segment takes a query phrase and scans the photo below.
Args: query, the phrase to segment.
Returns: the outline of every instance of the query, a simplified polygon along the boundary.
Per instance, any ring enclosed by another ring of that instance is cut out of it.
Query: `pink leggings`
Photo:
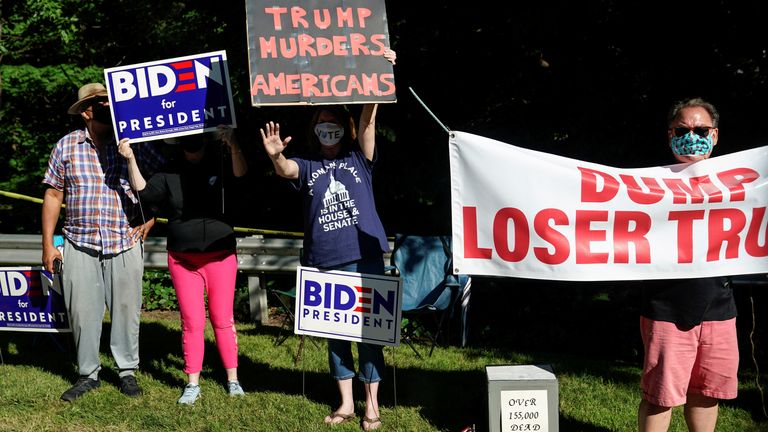
[[[237,265],[236,253],[229,251],[205,252],[174,252],[168,251],[168,266],[179,304],[182,326],[182,344],[185,362],[184,372],[188,374],[201,372],[204,354],[204,333],[206,318],[205,291],[208,296],[208,308],[218,350],[225,369],[236,368],[238,364],[238,350],[236,330],[234,325],[233,310]]]

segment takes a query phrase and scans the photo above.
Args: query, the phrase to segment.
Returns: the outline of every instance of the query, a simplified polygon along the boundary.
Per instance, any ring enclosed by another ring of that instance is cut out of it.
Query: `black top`
[[[205,252],[227,250],[236,250],[236,240],[232,226],[228,223],[223,210],[222,193],[222,166],[232,166],[230,161],[204,160],[196,164],[188,163],[183,157],[170,163],[161,169],[148,180],[145,189],[139,193],[142,200],[155,205],[159,214],[168,218],[167,250],[177,252]],[[234,176],[229,175],[224,181],[229,186]]]
[[[641,315],[654,320],[672,322],[686,328],[690,328],[699,324],[704,321],[723,321],[736,317],[737,313],[731,285],[729,279],[725,277],[714,277],[710,278],[663,280],[648,281],[644,282],[642,292]]]

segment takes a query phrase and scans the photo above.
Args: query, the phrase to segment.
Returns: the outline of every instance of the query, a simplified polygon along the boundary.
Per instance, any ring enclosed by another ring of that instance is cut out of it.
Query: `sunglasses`
[[[98,107],[102,106],[102,104],[108,102],[108,98],[105,96],[97,96],[99,97],[95,97],[81,107],[81,112],[86,112],[89,108]]]
[[[705,126],[701,126],[697,127],[690,128],[686,127],[680,127],[672,128],[673,133],[675,137],[682,137],[692,132],[697,135],[703,138],[708,137],[713,127]]]

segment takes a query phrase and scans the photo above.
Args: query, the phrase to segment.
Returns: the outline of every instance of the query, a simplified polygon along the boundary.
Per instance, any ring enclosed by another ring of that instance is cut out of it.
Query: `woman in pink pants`
[[[234,396],[245,395],[237,377],[238,349],[233,310],[237,266],[236,251],[236,239],[231,225],[226,221],[224,203],[222,199],[225,178],[242,177],[247,173],[247,165],[230,127],[220,127],[214,138],[222,142],[222,146],[214,146],[209,135],[194,135],[181,138],[180,155],[146,182],[139,170],[127,139],[120,140],[119,151],[128,160],[131,185],[137,190],[142,201],[159,207],[160,214],[168,217],[168,234],[167,238],[168,266],[179,303],[182,326],[182,344],[188,381],[177,403],[191,405],[200,397],[199,377],[202,369],[204,350],[204,331],[206,323],[206,292],[208,300],[208,311],[215,335],[217,347],[227,375],[229,395]],[[232,159],[229,164],[222,163],[222,157]],[[224,172],[227,165],[231,167],[231,172]]]

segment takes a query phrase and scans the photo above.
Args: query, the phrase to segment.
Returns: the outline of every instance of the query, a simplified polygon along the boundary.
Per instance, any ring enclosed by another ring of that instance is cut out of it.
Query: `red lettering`
[[[377,47],[372,49],[371,50],[370,55],[375,56],[382,56],[387,48],[386,42],[386,36],[383,34],[373,34],[370,38],[371,43]]]
[[[641,177],[642,181],[648,188],[650,192],[645,192],[633,176],[621,174],[620,177],[625,185],[627,185],[627,190],[629,198],[634,202],[638,204],[643,204],[647,205],[656,203],[662,200],[665,193],[656,179],[648,177]]]
[[[678,263],[693,263],[693,221],[704,219],[704,210],[691,210],[689,211],[673,211],[668,214],[668,221],[678,221],[677,233],[678,255]]]
[[[725,259],[733,259],[738,258],[738,252],[740,241],[739,234],[746,225],[746,217],[742,211],[738,209],[714,209],[710,211],[708,223],[708,244],[707,261],[717,261],[720,257],[720,251],[723,245],[727,243],[725,254]],[[725,220],[728,220],[728,227],[726,227]]]
[[[731,194],[731,201],[743,201],[745,197],[745,193],[743,184],[756,181],[760,177],[759,173],[749,168],[735,168],[717,174],[718,178],[728,189]]]
[[[345,26],[349,27],[353,27],[354,21],[353,8],[350,7],[348,8],[337,7],[337,12],[338,26],[341,28]]]
[[[530,243],[529,227],[525,215],[521,210],[514,208],[502,208],[495,214],[493,225],[494,248],[501,259],[510,262],[518,262],[524,259],[527,253]],[[509,249],[509,232],[508,227],[510,219],[514,225],[514,249]]]
[[[334,48],[331,40],[327,38],[322,37],[318,37],[315,41],[316,41],[316,47],[318,56],[325,56],[333,53]]]
[[[264,8],[264,13],[273,15],[273,25],[275,30],[282,30],[281,15],[287,12],[287,7],[282,7],[273,6]]]
[[[581,202],[606,202],[611,200],[617,195],[619,188],[619,182],[609,174],[587,168],[577,167],[581,173]],[[603,186],[602,190],[598,190],[598,178],[602,179]]]
[[[306,13],[305,9],[295,6],[291,8],[291,19],[293,28],[297,28],[301,26],[305,28],[309,28],[309,22],[305,19]]]
[[[285,85],[284,89],[283,94],[289,94],[296,95],[301,94],[301,74],[292,74],[286,75],[281,73],[280,75],[285,75]]]
[[[255,77],[251,90],[251,96],[255,96],[261,93],[265,95],[274,95],[271,88],[266,81],[263,75],[260,74]]]
[[[606,230],[591,230],[591,222],[606,222],[608,219],[608,212],[595,210],[576,210],[575,227],[576,259],[576,264],[596,264],[608,262],[608,253],[592,253],[590,245],[593,242],[606,240]]]
[[[709,196],[708,203],[723,202],[723,194],[711,181],[708,175],[700,177],[692,177],[687,179],[691,184],[686,184],[684,179],[663,179],[668,188],[673,192],[673,204],[685,204],[688,202],[687,197],[690,196],[692,203],[704,203],[704,194]]]
[[[259,47],[260,57],[263,59],[270,57],[273,58],[277,58],[278,53],[277,50],[277,45],[275,36],[273,36],[266,40],[264,37],[259,37]]]
[[[300,57],[317,57],[317,52],[313,46],[315,41],[314,37],[310,36],[306,34],[301,34],[298,36],[299,52]]]
[[[478,233],[477,222],[476,207],[463,207],[463,224],[464,246],[464,257],[468,258],[491,259],[492,253],[491,248],[479,248],[477,234]]]
[[[394,94],[395,92],[394,74],[380,74],[380,82],[386,86],[386,90],[380,92],[380,95],[387,95]]]
[[[312,96],[322,96],[322,94],[316,86],[318,80],[316,76],[311,74],[301,74],[301,83],[303,91],[302,93],[305,97]]]
[[[550,221],[554,222],[554,225],[561,226],[568,225],[569,221],[567,216],[562,210],[549,208],[541,211],[534,217],[534,229],[540,238],[552,245],[554,249],[551,254],[548,247],[533,247],[534,254],[542,263],[552,265],[561,264],[567,259],[570,253],[570,246],[567,237],[555,229],[551,227]]]
[[[356,56],[363,55],[369,55],[369,49],[366,45],[366,39],[365,35],[358,33],[353,33],[349,35],[350,45],[352,53]]]
[[[327,9],[317,9],[313,11],[314,22],[316,26],[320,29],[326,29],[330,26],[331,22],[330,11]],[[324,15],[320,16],[320,14],[321,13]]]
[[[348,95],[353,94],[365,94],[363,88],[362,84],[360,82],[359,78],[355,75],[350,75],[348,78],[348,82],[346,94]]]
[[[766,219],[763,239],[762,240],[762,245],[759,244],[760,240],[759,235],[764,218],[766,214],[766,207],[759,208],[753,208],[752,213],[752,218],[748,232],[745,241],[745,250],[750,256],[757,257],[763,257],[768,256],[768,219]]]
[[[358,19],[360,28],[364,28],[366,27],[365,20],[373,14],[371,10],[371,9],[361,7],[357,9],[358,15]]]
[[[330,81],[332,93],[337,96],[348,96],[347,92],[340,89],[339,90],[338,84],[339,86],[339,81],[344,81],[346,77],[346,76],[341,75],[337,75],[332,78],[331,79],[331,83]]]
[[[347,40],[347,36],[339,36],[337,35],[332,37],[334,49],[334,55],[341,56],[345,56],[349,54]]]
[[[389,95],[395,93],[394,74],[378,74],[342,75],[330,76],[326,74],[319,75],[309,74],[289,74],[282,73],[276,74],[270,73],[266,75],[260,74],[255,75],[251,90],[251,96],[264,95],[282,95],[301,94],[306,97],[315,96],[319,97],[340,96],[348,96],[354,94],[369,96],[373,95],[378,96]]]
[[[651,228],[652,222],[648,214],[641,212],[617,211],[615,215],[613,236],[614,244],[614,263],[629,263],[629,244],[633,243],[636,257],[636,263],[645,264],[650,264],[650,244],[647,238],[645,237]],[[634,226],[634,230],[630,230],[631,226]]]
[[[299,49],[297,46],[297,42],[295,38],[281,38],[279,43],[280,47],[280,54],[283,56],[281,57],[290,59],[296,57]]]

